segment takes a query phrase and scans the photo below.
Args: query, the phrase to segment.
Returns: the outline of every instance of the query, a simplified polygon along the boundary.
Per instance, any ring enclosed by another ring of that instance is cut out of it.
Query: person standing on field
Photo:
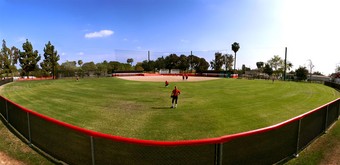
[[[175,85],[174,89],[171,94],[172,101],[172,105],[171,108],[177,108],[177,105],[178,97],[180,94],[180,89],[179,91]]]
[[[165,87],[168,87],[169,83],[168,81],[165,81]]]

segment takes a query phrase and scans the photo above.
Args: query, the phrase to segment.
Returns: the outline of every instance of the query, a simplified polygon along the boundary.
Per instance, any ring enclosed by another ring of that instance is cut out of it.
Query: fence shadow
[[[155,107],[150,107],[153,109],[171,109],[170,106],[157,106]]]

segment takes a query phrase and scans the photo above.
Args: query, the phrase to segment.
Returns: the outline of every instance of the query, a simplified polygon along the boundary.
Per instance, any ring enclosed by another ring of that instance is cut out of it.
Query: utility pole
[[[285,55],[284,68],[284,81],[286,81],[286,73],[287,59],[287,47],[285,47]]]
[[[148,51],[148,63],[150,60],[150,51]]]
[[[190,52],[190,58],[191,56],[190,64],[191,74],[193,71],[192,63],[193,59],[193,55],[192,57],[193,54],[191,50]]]
[[[225,61],[225,73],[224,77],[227,77],[227,52],[224,57]]]

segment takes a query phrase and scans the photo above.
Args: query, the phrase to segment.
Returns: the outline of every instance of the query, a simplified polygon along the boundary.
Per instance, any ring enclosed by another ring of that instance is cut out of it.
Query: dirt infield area
[[[125,80],[140,81],[158,82],[166,82],[164,81],[172,82],[189,81],[187,82],[198,81],[203,81],[219,79],[218,77],[203,77],[193,76],[189,76],[188,79],[184,78],[184,81],[182,76],[165,76],[159,75],[161,76],[118,76],[118,78],[125,79]]]

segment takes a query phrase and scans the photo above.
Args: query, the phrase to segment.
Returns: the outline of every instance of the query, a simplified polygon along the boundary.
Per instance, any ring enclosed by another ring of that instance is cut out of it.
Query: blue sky
[[[147,59],[147,51],[151,50],[151,59],[154,60],[167,53],[188,54],[192,51],[197,56],[204,57],[209,63],[214,57],[214,51],[220,51],[227,53],[233,53],[230,46],[234,42],[239,42],[241,47],[237,55],[237,68],[241,68],[242,64],[252,68],[256,68],[256,62],[261,61],[265,62],[275,55],[284,58],[284,49],[288,46],[288,60],[293,63],[295,69],[301,66],[307,66],[309,58],[315,66],[313,70],[328,74],[334,72],[336,65],[340,64],[340,25],[339,21],[340,9],[340,1],[334,0],[0,0],[1,23],[0,28],[0,38],[7,40],[7,46],[16,46],[22,50],[22,45],[27,38],[32,44],[34,48],[42,55],[45,44],[49,41],[54,45],[61,57],[60,63],[73,60],[78,60],[100,62],[104,60],[126,62],[126,58],[133,58],[136,63]]]

